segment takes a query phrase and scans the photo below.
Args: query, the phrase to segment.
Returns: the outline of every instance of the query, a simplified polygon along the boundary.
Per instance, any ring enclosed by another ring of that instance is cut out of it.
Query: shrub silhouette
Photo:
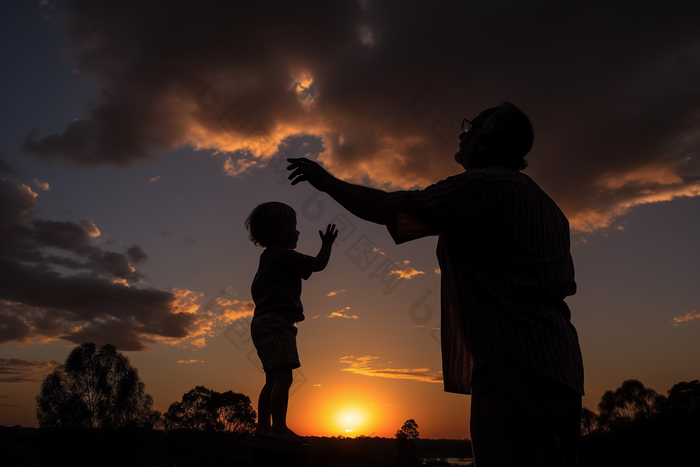
[[[256,413],[253,409],[249,397],[245,395],[231,391],[220,393],[202,386],[197,386],[182,396],[182,402],[174,402],[163,416],[166,429],[185,429],[205,431],[222,431],[251,433],[255,430]]]

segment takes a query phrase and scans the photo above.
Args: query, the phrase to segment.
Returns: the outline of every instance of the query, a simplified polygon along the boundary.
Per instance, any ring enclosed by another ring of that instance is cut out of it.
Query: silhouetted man
[[[571,313],[563,299],[575,293],[574,270],[570,253],[569,222],[554,202],[527,176],[520,172],[528,165],[524,158],[531,148],[534,136],[529,118],[512,104],[507,102],[481,112],[473,121],[463,120],[460,148],[454,158],[466,171],[418,191],[386,192],[337,180],[313,160],[289,158],[292,184],[304,181],[325,192],[359,218],[385,225],[397,244],[427,236],[439,235],[437,254],[441,270],[441,327],[444,385],[447,392],[471,394],[471,430],[475,462],[478,467],[527,465],[548,466],[576,466],[583,385],[583,366],[576,330],[570,321]]]

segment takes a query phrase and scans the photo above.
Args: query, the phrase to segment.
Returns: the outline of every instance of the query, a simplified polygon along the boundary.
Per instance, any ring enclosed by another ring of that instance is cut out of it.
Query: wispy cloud
[[[443,382],[441,372],[433,372],[428,368],[388,368],[386,364],[382,364],[378,361],[380,357],[370,356],[358,357],[349,356],[340,358],[340,363],[349,366],[348,368],[343,368],[342,371],[368,376],[397,379],[404,379],[424,382],[439,383]]]
[[[191,360],[180,360],[176,363],[190,364],[195,363],[203,363],[206,361],[194,359],[189,359]]]
[[[327,318],[341,318],[358,319],[358,315],[351,315],[347,314],[348,310],[351,310],[349,306],[343,309],[335,311],[328,315]]]
[[[678,326],[680,323],[689,321],[698,318],[700,318],[700,310],[693,310],[682,316],[673,318],[672,321],[674,324],[674,326]]]
[[[335,296],[339,295],[340,294],[345,292],[347,290],[343,289],[342,290],[334,291],[329,292],[326,296],[328,297]]]
[[[37,187],[44,191],[50,191],[50,186],[48,182],[42,182],[36,179],[33,180]]]
[[[416,275],[420,275],[426,273],[423,271],[419,271],[412,267],[407,267],[409,268],[392,270],[391,273],[397,275],[402,279],[410,279],[416,276]]]
[[[226,175],[233,177],[237,177],[245,174],[248,170],[257,165],[258,162],[245,159],[238,159],[234,162],[232,158],[228,157],[224,164],[224,171]]]
[[[182,313],[192,317],[187,330],[187,336],[180,339],[176,339],[164,337],[154,337],[157,341],[175,345],[181,345],[186,342],[197,347],[202,348],[206,346],[206,338],[214,337],[224,329],[240,319],[252,317],[254,312],[254,302],[225,298],[218,295],[206,302],[203,293],[187,289],[172,288],[168,289],[175,297],[172,306],[173,313]]]
[[[48,361],[30,361],[14,358],[7,359],[5,358],[0,358],[0,383],[15,383],[34,382],[39,381],[41,377],[60,363],[54,360]]]

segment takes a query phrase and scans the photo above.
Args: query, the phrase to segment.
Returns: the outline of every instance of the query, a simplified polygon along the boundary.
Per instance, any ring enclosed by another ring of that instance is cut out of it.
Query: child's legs
[[[286,422],[286,417],[288,405],[289,392],[293,379],[292,368],[283,368],[271,371],[274,382],[271,390],[269,402],[270,412],[272,419],[272,425],[276,431],[287,429]]]
[[[258,401],[258,421],[256,430],[256,434],[260,436],[267,436],[271,425],[270,421],[271,413],[270,407],[271,395],[274,385],[274,379],[271,372],[266,372],[266,381],[261,391]]]
[[[303,443],[304,439],[295,433],[286,426],[286,418],[289,395],[289,389],[291,386],[293,378],[292,373],[292,368],[288,367],[280,369],[274,370],[272,372],[274,383],[271,393],[270,402],[270,408],[272,419],[272,425],[269,431],[269,435],[271,438],[294,443]]]
[[[266,373],[266,383],[260,395],[257,433],[264,436],[291,442],[301,442],[303,439],[287,428],[286,421],[289,393],[293,378],[292,371],[300,366],[296,344],[297,327],[274,314],[270,313],[253,319],[251,326],[251,336]],[[270,416],[273,421],[269,425]],[[264,433],[267,427],[268,433]]]

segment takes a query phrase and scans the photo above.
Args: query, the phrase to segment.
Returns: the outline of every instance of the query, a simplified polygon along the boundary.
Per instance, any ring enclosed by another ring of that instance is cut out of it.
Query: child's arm
[[[330,256],[333,243],[337,237],[338,231],[335,224],[329,224],[326,229],[325,235],[322,231],[318,231],[322,241],[321,249],[315,258],[315,262],[313,268],[313,272],[323,271],[328,263]]]

